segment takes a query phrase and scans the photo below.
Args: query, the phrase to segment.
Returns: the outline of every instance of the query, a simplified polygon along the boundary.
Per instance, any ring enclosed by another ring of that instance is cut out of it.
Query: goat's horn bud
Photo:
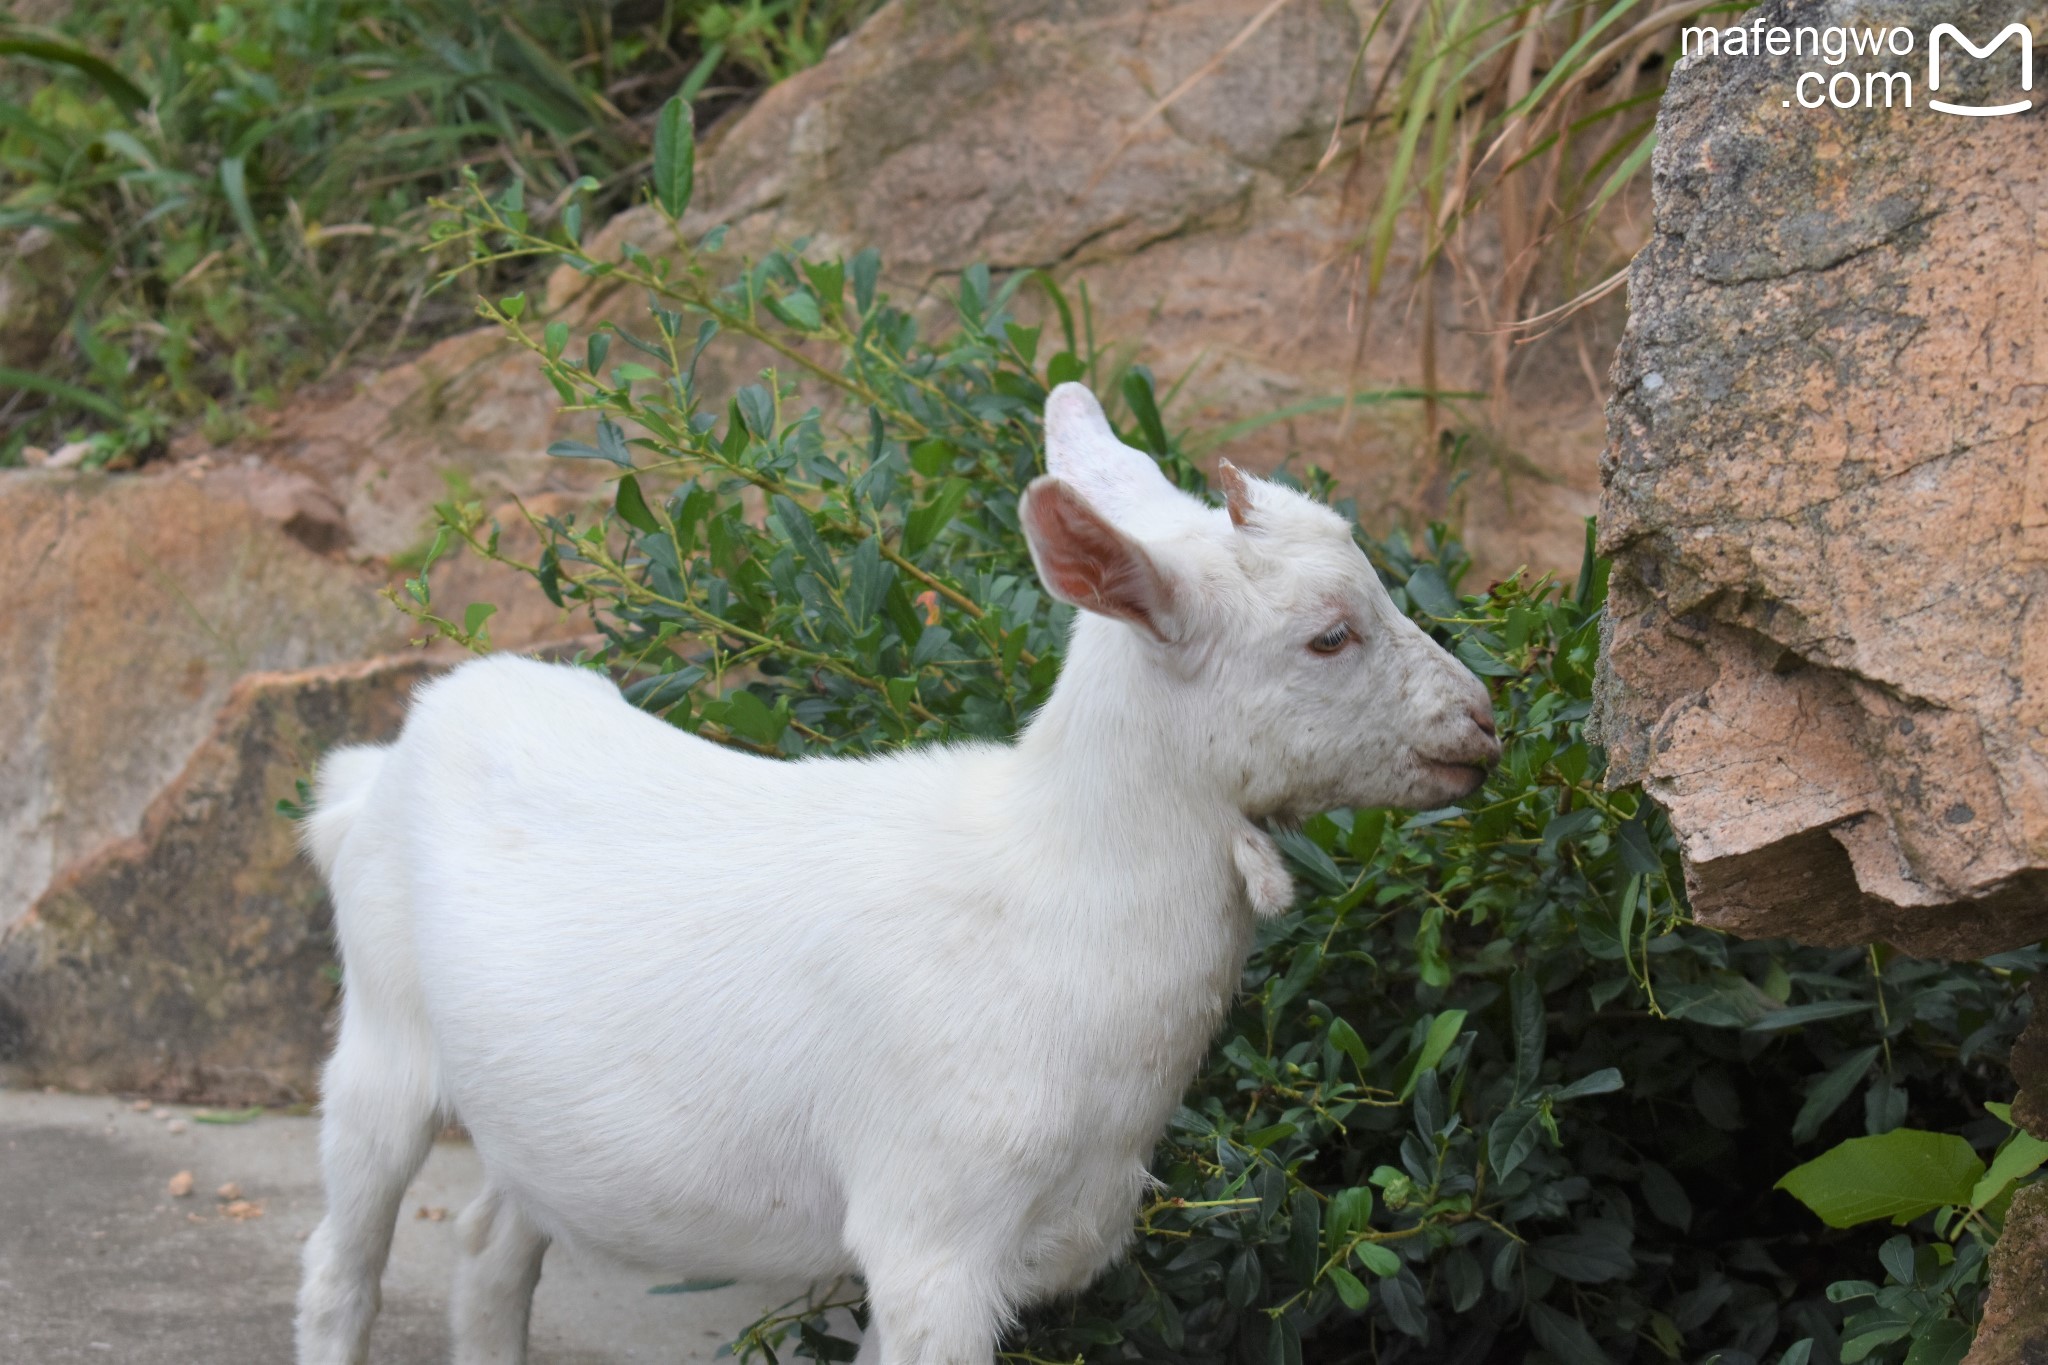
[[[1226,459],[1219,462],[1219,481],[1224,491],[1226,506],[1232,525],[1243,528],[1249,518],[1252,508],[1250,489],[1245,475],[1232,463]]]

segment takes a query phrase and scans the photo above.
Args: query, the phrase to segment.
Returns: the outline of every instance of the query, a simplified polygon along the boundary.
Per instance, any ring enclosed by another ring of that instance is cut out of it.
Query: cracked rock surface
[[[1974,957],[2048,935],[2048,318],[2041,303],[2048,286],[2048,108],[2005,118],[1951,117],[1924,107],[1925,47],[1873,63],[1913,74],[1917,107],[1846,111],[1787,104],[1810,57],[1707,59],[1680,68],[1660,112],[1654,168],[1655,236],[1634,263],[1602,464],[1601,547],[1616,560],[1596,719],[1616,783],[1641,780],[1669,810],[1685,854],[1692,906],[1704,922],[1739,933],[1837,945],[1879,939],[1920,954]],[[1983,40],[2021,17],[2043,29],[2043,13],[1999,0],[1956,6],[1909,0],[1884,17],[1924,36],[1945,21]],[[2018,80],[2012,45],[1997,58],[1945,61],[1941,96],[1964,103],[1996,104]],[[1768,4],[1757,15],[1786,25],[1866,22],[1846,4]]]

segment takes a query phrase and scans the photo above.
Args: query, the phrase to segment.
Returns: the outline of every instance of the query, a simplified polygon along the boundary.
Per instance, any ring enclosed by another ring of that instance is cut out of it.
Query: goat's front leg
[[[877,1359],[880,1365],[992,1365],[1003,1305],[991,1279],[954,1259],[872,1266],[866,1270],[871,1315],[868,1335],[879,1334],[880,1348],[871,1354],[864,1340],[860,1357]]]

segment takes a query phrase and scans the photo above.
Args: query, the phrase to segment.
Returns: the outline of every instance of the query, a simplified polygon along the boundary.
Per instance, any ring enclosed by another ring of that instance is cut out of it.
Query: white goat
[[[307,841],[333,892],[346,986],[336,1047],[324,1075],[322,1146],[328,1211],[306,1247],[297,1329],[301,1365],[363,1362],[398,1204],[438,1125],[456,1116],[472,1134],[487,1184],[460,1220],[453,1356],[465,1365],[523,1361],[530,1298],[549,1241],[567,1238],[660,1272],[749,1280],[864,1275],[874,1313],[860,1365],[987,1365],[1002,1323],[1019,1305],[1083,1286],[1127,1241],[1150,1155],[1238,980],[1254,913],[1283,912],[1292,886],[1262,819],[1291,820],[1330,806],[1440,805],[1473,792],[1499,751],[1485,689],[1395,609],[1341,517],[1292,491],[1224,468],[1225,510],[1177,491],[1147,456],[1118,443],[1089,392],[1068,383],[1046,405],[1048,474],[1029,487],[1021,517],[1044,586],[1078,608],[1065,675],[1017,744],[935,747],[867,760],[771,761],[690,737],[635,709],[595,673],[508,657],[471,662],[421,691],[395,744],[337,751],[322,766]]]

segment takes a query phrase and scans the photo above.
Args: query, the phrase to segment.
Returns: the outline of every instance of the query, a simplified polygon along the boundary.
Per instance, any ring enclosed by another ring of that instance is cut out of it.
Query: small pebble
[[[242,1199],[243,1193],[240,1186],[235,1181],[228,1181],[220,1186],[216,1192],[216,1197],[223,1201],[234,1201]]]
[[[166,1192],[173,1198],[188,1198],[193,1192],[195,1181],[193,1173],[187,1169],[177,1173],[167,1181]]]

